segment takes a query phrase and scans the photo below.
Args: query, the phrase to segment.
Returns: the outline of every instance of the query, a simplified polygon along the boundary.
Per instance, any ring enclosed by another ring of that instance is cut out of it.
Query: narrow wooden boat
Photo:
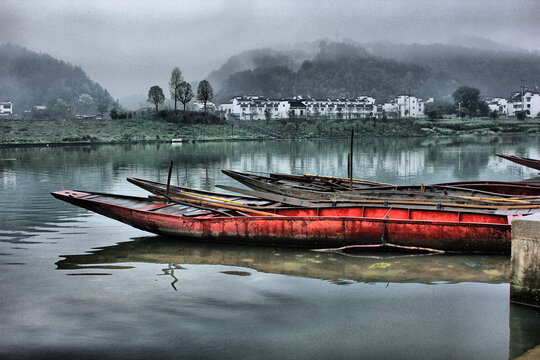
[[[540,170],[540,160],[523,157],[516,156],[512,155],[502,154],[497,153],[496,155],[500,157],[518,164],[531,168],[538,170]]]
[[[481,252],[498,253],[510,251],[510,224],[513,216],[509,215],[436,210],[404,209],[382,206],[272,209],[273,216],[251,216],[231,210],[214,210],[155,199],[90,192],[65,190],[51,193],[56,198],[125,223],[142,230],[169,236],[194,238],[213,241],[322,248],[391,244],[395,246],[418,247],[455,252]]]
[[[353,186],[351,190],[349,178],[308,174],[298,175],[294,175],[278,173],[270,173],[269,177],[273,179],[285,179],[292,181],[311,185],[316,183],[319,191],[347,191],[360,189],[355,184],[361,184],[363,189],[368,188],[375,190],[387,189],[417,191],[429,192],[435,190],[439,192],[446,187],[450,190],[459,190],[466,191],[470,194],[471,190],[479,192],[477,194],[513,197],[514,196],[540,196],[540,184],[532,184],[524,182],[481,181],[469,181],[455,182],[432,184],[428,186],[402,186],[379,182],[375,182],[357,179],[353,179]],[[244,175],[247,173],[239,173]]]
[[[228,170],[222,170],[222,172],[256,191],[267,192],[309,200],[361,199],[411,199],[446,202],[462,202],[466,201],[479,203],[503,201],[508,198],[513,198],[515,195],[497,193],[481,190],[462,187],[442,185],[416,185],[366,186],[362,188],[344,189],[332,189],[311,186],[302,182],[295,182],[292,178],[288,178],[286,182],[279,178],[267,177],[259,175]],[[533,199],[523,201],[535,201]]]
[[[228,176],[255,190],[280,194],[305,199],[330,199],[333,197],[332,193],[337,193],[350,190],[349,186],[338,186],[338,184],[329,184],[325,181],[319,181],[300,177],[292,175],[280,174],[273,174],[269,177],[250,173],[244,173],[225,169],[221,171]],[[354,184],[353,190],[383,188],[388,187],[386,185],[367,183]]]
[[[462,182],[454,182],[435,184],[437,186],[443,186],[452,188],[476,190],[489,192],[494,194],[498,194],[510,196],[521,196],[523,197],[540,196],[540,185],[521,182],[484,181],[464,181]]]
[[[433,184],[428,186],[424,186],[423,192],[435,189],[438,191],[447,187],[451,190],[461,190],[469,192],[472,190],[478,191],[485,195],[514,196],[540,196],[540,184],[532,184],[524,182],[481,181],[464,181],[460,182],[454,182]],[[328,190],[335,191],[344,191],[351,190],[350,186],[350,182],[348,178],[308,174],[298,175],[293,175],[278,173],[270,173],[269,178],[287,179],[291,179],[299,182],[310,183],[315,180],[320,180],[320,182],[327,184]],[[373,190],[382,189],[399,189],[422,190],[422,186],[402,186],[379,182],[375,182],[357,179],[353,179],[353,186],[357,184],[369,185],[373,186]]]

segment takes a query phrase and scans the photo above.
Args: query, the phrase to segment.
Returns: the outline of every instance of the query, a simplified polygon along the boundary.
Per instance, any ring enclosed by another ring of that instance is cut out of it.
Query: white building
[[[509,109],[509,115],[513,115],[520,111],[525,111],[527,117],[536,117],[540,115],[540,94],[530,91],[529,91],[515,93],[512,97],[512,103],[508,103],[508,108],[512,107],[511,112]]]
[[[528,117],[534,117],[539,116],[540,112],[540,94],[534,92],[528,91],[523,94],[522,99],[523,105]]]
[[[0,115],[12,115],[13,113],[13,103],[11,102],[0,102]]]
[[[418,117],[422,117],[421,118],[425,117],[425,105],[429,103],[433,103],[434,102],[434,98],[429,98],[425,101],[421,99],[418,100]]]
[[[513,106],[513,104],[508,102],[506,99],[502,98],[494,98],[492,99],[487,101],[488,106],[490,111],[497,111],[500,117],[501,116],[507,116],[514,115]],[[509,112],[509,104],[512,109]]]
[[[260,120],[265,119],[268,113],[272,119],[295,117],[296,118],[316,119],[321,118],[354,118],[375,116],[377,110],[375,104],[375,99],[368,96],[363,96],[352,100],[346,99],[326,99],[322,100],[309,98],[305,99],[299,96],[291,99],[271,99],[258,96],[241,96],[231,99],[231,103],[221,105],[221,109],[229,116],[241,120]]]
[[[399,112],[400,117],[419,117],[419,115],[424,115],[423,112],[420,112],[418,102],[420,101],[416,97],[408,95],[400,95],[395,99],[395,103],[398,109],[398,114]]]

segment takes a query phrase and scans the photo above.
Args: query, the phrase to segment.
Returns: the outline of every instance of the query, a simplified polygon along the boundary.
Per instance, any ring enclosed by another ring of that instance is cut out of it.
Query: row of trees
[[[169,90],[171,97],[174,101],[174,110],[177,111],[177,103],[180,102],[184,105],[184,111],[186,110],[186,106],[194,97],[192,86],[183,79],[181,70],[177,67],[172,70],[169,82]],[[213,90],[210,84],[207,80],[202,80],[198,86],[196,98],[204,104],[204,112],[207,113],[207,104],[213,97]],[[158,105],[164,103],[165,99],[165,96],[162,88],[156,85],[151,87],[148,93],[148,99],[147,101],[155,105],[156,113],[158,110]]]

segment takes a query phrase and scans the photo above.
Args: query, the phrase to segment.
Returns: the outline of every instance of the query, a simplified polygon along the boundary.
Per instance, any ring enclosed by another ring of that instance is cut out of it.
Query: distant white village
[[[228,103],[217,106],[213,105],[214,109],[225,113],[227,117],[242,120],[252,120],[294,118],[316,119],[318,118],[343,119],[375,117],[380,118],[384,116],[393,117],[402,117],[425,118],[424,111],[426,104],[433,102],[433,97],[425,100],[409,95],[399,95],[390,103],[376,104],[376,99],[369,96],[361,96],[354,99],[318,99],[297,97],[290,99],[272,99],[261,96],[241,96],[235,97]],[[515,116],[516,112],[525,111],[528,117],[536,117],[540,112],[540,94],[529,91],[514,93],[511,102],[503,98],[492,98],[486,100],[490,111],[497,111],[499,116],[508,117]],[[195,104],[196,109],[202,106]]]

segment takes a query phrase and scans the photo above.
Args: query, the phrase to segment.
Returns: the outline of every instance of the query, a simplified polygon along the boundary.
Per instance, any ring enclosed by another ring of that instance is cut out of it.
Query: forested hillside
[[[298,95],[326,98],[345,97],[351,98],[362,95],[370,95],[381,101],[386,101],[400,94],[407,93],[423,98],[432,97],[440,98],[449,96],[461,84],[480,88],[482,96],[508,97],[520,87],[522,77],[531,90],[540,85],[540,55],[524,51],[502,51],[468,48],[452,45],[417,45],[371,44],[361,45],[350,42],[342,43],[319,41],[317,45],[318,51],[311,54],[300,47],[296,52],[261,50],[257,52],[246,52],[233,57],[213,75],[220,73],[213,80],[219,90],[215,102],[226,102],[233,96],[251,94],[275,97],[288,97]],[[252,61],[255,53],[258,61]],[[308,49],[314,49],[312,44]]]
[[[46,54],[39,54],[17,45],[5,44],[0,46],[0,101],[12,101],[14,105],[14,112],[19,114],[36,106],[46,106],[57,109],[69,109],[80,114],[94,114],[98,112],[98,106],[111,108],[114,101],[107,91],[98,84],[89,79],[81,68],[56,59]]]
[[[502,50],[470,48],[453,45],[434,44],[430,45],[400,45],[384,43],[365,44],[366,49],[372,54],[396,60],[403,63],[420,65],[431,69],[435,72],[445,72],[460,84],[465,84],[480,88],[484,96],[509,97],[514,91],[518,91],[521,85],[522,78],[525,85],[536,92],[540,86],[540,54],[521,50]]]

